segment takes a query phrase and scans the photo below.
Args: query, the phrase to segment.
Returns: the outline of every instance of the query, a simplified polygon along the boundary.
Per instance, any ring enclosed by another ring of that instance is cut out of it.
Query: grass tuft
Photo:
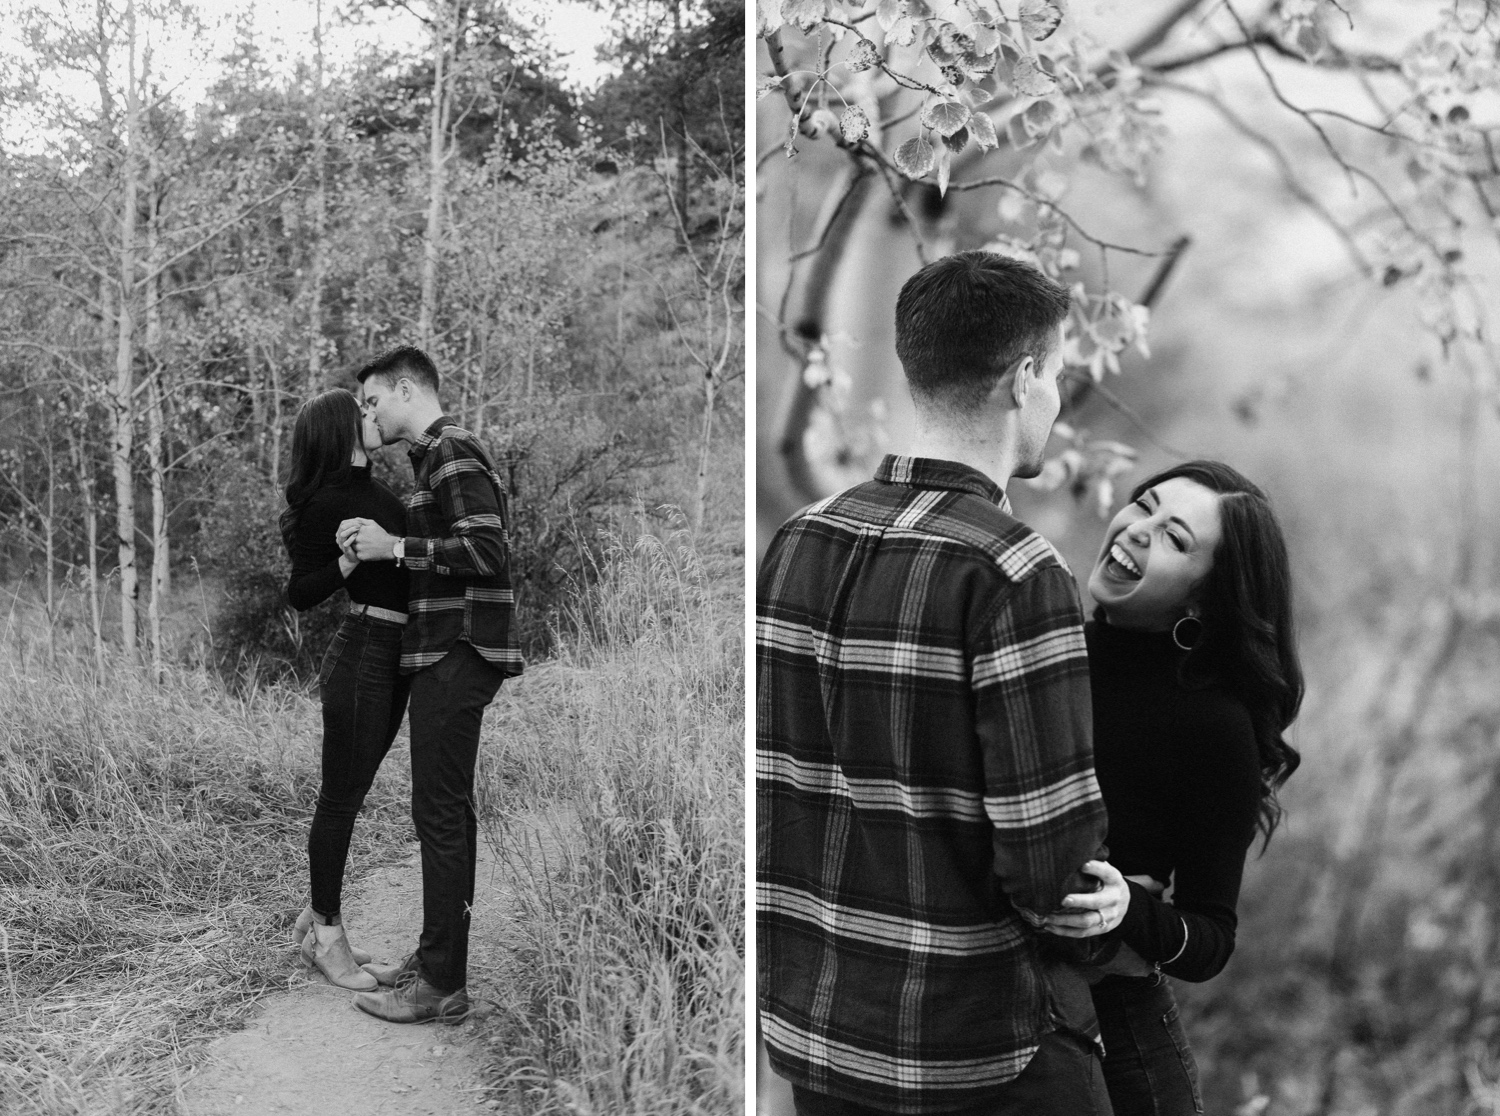
[[[527,882],[516,890],[521,932],[507,944],[503,1010],[492,1017],[490,1041],[498,1053],[496,1085],[535,1112],[681,1113],[734,1112],[743,1109],[743,663],[739,595],[711,593],[697,555],[681,534],[662,539],[643,530],[630,540],[617,540],[595,586],[574,601],[577,638],[566,646],[562,658],[532,671],[511,688],[503,721],[550,759],[547,786],[560,824],[551,863],[539,870],[538,850],[501,828],[493,836],[511,873]],[[480,781],[499,814],[528,804],[503,784],[508,767],[503,760],[485,766]]]

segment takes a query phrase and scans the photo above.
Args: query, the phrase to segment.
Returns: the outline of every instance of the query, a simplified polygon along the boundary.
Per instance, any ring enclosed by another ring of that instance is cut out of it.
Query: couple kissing
[[[507,493],[482,443],[442,411],[437,370],[427,353],[401,346],[357,370],[361,399],[340,388],[307,399],[296,418],[281,532],[293,566],[286,593],[293,608],[305,611],[344,589],[350,605],[323,658],[318,678],[323,724],[320,789],[308,839],[310,902],[295,922],[294,937],[304,959],[334,985],[355,991],[357,1007],[389,1022],[459,1022],[468,1016],[467,957],[478,843],[473,787],[483,714],[505,678],[521,674],[523,665],[513,628]],[[380,964],[350,942],[340,914],[343,877],[356,816],[399,728],[409,712],[413,819],[421,849],[423,917],[419,938],[405,960]],[[370,452],[402,440],[408,444],[414,485],[405,503],[371,475]]]

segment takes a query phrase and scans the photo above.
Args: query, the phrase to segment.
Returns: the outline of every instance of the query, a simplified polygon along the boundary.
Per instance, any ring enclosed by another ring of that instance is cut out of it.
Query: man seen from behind
[[[1098,860],[1107,822],[1093,770],[1087,661],[1077,585],[1053,546],[1010,514],[1006,484],[1037,473],[1059,405],[1061,325],[1069,310],[1068,291],[1028,265],[990,252],[964,252],[926,266],[904,285],[896,307],[896,344],[916,409],[912,453],[885,457],[872,480],[813,504],[779,528],[760,566],[757,589],[757,938],[760,1021],[771,1065],[792,1084],[799,1115],[952,1112],[989,1116],[1109,1113],[1088,986],[1039,923],[1079,886],[1080,867],[1103,881],[1101,889],[1069,901],[1113,927],[1123,917],[1129,894],[1118,872]]]

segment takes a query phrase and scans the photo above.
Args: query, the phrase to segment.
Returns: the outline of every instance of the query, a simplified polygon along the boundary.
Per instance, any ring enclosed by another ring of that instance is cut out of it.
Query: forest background
[[[1500,881],[1494,867],[1500,847],[1500,634],[1496,307],[1500,230],[1500,10],[1485,0],[1160,0],[1132,5],[1104,0],[760,0],[757,6],[757,502],[759,546],[800,505],[869,476],[883,451],[902,445],[912,414],[893,349],[892,310],[901,283],[926,259],[981,245],[1031,260],[1073,288],[1063,413],[1039,481],[1010,489],[1019,516],[1057,543],[1081,578],[1092,568],[1106,521],[1134,482],[1171,462],[1202,455],[1227,460],[1267,488],[1290,540],[1308,696],[1290,738],[1305,760],[1282,794],[1287,822],[1247,864],[1236,953],[1222,976],[1202,985],[1174,985],[1202,1072],[1206,1111],[1252,1116],[1487,1113],[1500,1110]],[[774,1090],[761,1096],[768,1113],[785,1098]]]
[[[529,666],[488,716],[477,792],[485,835],[518,874],[512,904],[473,953],[492,1108],[732,1111],[742,1094],[743,712],[744,6],[730,0],[597,0],[600,78],[579,87],[546,29],[547,5],[484,0],[307,4],[272,31],[244,5],[147,0],[9,1],[0,7],[0,577],[5,593],[0,694],[0,1111],[155,1112],[171,1106],[212,1034],[244,1022],[258,997],[296,980],[286,933],[305,898],[305,834],[318,780],[318,704],[310,681],[343,608],[342,597],[300,615],[284,604],[288,562],[277,529],[296,408],[395,343],[423,346],[442,374],[445,409],[487,442],[510,489],[516,618]],[[394,746],[358,827],[349,878],[411,855],[404,737]],[[538,812],[566,856],[542,865],[507,820]],[[376,475],[404,494],[411,472],[400,446],[377,454]]]
[[[217,619],[235,655],[262,651],[304,667],[323,630],[285,630],[276,599],[283,578],[270,529],[295,407],[312,392],[351,381],[360,362],[399,342],[430,350],[448,386],[447,409],[495,446],[515,496],[524,637],[531,650],[546,649],[557,587],[586,569],[605,510],[649,488],[653,468],[712,448],[712,417],[736,376],[741,215],[737,155],[743,130],[743,87],[734,68],[738,4],[643,1],[612,5],[611,75],[587,93],[567,88],[557,52],[536,24],[500,4],[440,4],[410,20],[410,43],[377,42],[334,69],[318,32],[272,56],[242,10],[226,57],[183,57],[213,11],[179,4],[14,8],[11,33],[23,46],[5,59],[3,320],[0,325],[5,407],[0,512],[13,526],[0,549],[8,573],[34,572],[49,601],[69,578],[99,599],[108,582],[116,608],[95,610],[93,638],[161,656],[158,620],[188,568],[222,579],[231,603]],[[324,13],[343,42],[399,5],[376,2]],[[695,525],[702,525],[708,472],[700,467],[696,484],[673,496]]]

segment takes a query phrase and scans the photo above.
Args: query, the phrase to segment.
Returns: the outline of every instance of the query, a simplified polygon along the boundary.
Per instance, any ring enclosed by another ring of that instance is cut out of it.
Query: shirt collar
[[[1010,504],[1006,492],[990,478],[973,467],[957,462],[938,459],[889,454],[885,456],[875,474],[876,481],[922,488],[947,489],[975,494],[998,506],[1005,513],[1010,514]]]
[[[449,416],[443,414],[431,424],[416,441],[408,451],[409,458],[414,462],[420,462],[426,455],[430,447],[437,439],[442,429],[451,425],[457,425],[456,420]]]

